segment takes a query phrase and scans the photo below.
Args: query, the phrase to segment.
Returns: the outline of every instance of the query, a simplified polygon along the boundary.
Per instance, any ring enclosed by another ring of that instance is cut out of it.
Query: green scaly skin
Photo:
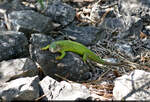
[[[59,60],[63,58],[64,58],[64,55],[65,57],[67,51],[76,53],[83,56],[83,60],[85,63],[87,59],[89,59],[100,64],[106,65],[110,65],[119,66],[123,64],[121,63],[115,63],[107,62],[99,58],[95,53],[90,50],[85,46],[77,42],[76,42],[69,40],[61,40],[53,42],[45,47],[41,48],[41,50],[45,50],[49,49],[50,51],[54,53],[56,52],[60,52],[61,54],[61,56],[57,56],[56,59]]]
[[[43,10],[44,7],[43,0],[37,0],[40,4]]]

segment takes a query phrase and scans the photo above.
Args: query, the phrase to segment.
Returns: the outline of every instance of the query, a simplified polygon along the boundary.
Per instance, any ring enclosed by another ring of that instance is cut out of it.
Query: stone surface
[[[0,20],[0,31],[7,31],[7,28],[6,28],[4,20]]]
[[[103,39],[108,37],[109,39],[113,38],[111,37],[114,36],[120,39],[124,39],[128,37],[129,38],[131,36],[135,36],[139,37],[140,31],[141,31],[143,27],[143,23],[141,19],[137,17],[133,16],[125,16],[121,17],[115,17],[111,18],[111,17],[105,19],[102,24],[99,25],[101,34],[106,34],[102,36],[105,36],[100,39],[104,38]]]
[[[143,33],[144,33],[150,36],[150,26],[145,26],[145,29],[143,29]]]
[[[50,36],[39,33],[33,33],[35,34],[31,34],[30,42],[31,42],[29,50],[30,52],[30,57],[33,59],[31,60],[38,61],[39,57],[38,59],[38,54],[42,52],[41,51],[40,48],[44,47],[51,43],[51,42],[55,40]],[[49,54],[49,51],[48,52]]]
[[[150,22],[150,2],[149,0],[145,1],[141,0],[129,0],[123,1],[125,0],[119,0],[118,3],[119,13],[123,16],[121,17],[125,20],[127,27],[130,27],[129,31],[130,35],[135,34],[136,36],[138,35],[139,37],[140,32],[138,31],[140,31],[144,28],[146,28],[143,26],[147,25],[147,22]]]
[[[150,49],[150,39],[142,39],[142,42],[140,43],[142,43],[144,48]]]
[[[43,14],[51,18],[58,23],[59,23],[64,26],[67,25],[74,20],[75,16],[75,9],[73,9],[70,5],[63,3],[59,0],[47,0],[49,1],[47,5],[47,1],[43,1],[43,2],[45,9]],[[41,12],[43,9],[42,10],[39,3],[37,6],[37,7]]]
[[[26,101],[29,100],[27,101],[31,100],[29,101],[33,100],[32,101],[37,98],[39,97],[39,88],[38,86],[39,80],[38,76],[34,76],[36,77],[31,77],[19,78],[15,80],[5,83],[1,84],[0,87],[0,96],[3,102],[4,101],[12,101],[19,100],[17,101],[21,100],[24,101],[22,100]]]
[[[32,10],[22,10],[20,11],[14,11],[10,13],[9,13],[8,17],[10,22],[11,22],[13,30],[24,32],[25,34],[31,34],[33,32],[41,32],[45,33],[50,31],[54,29],[55,28],[53,24],[53,23],[49,17],[44,16],[39,13]],[[26,35],[28,36],[30,35]]]
[[[75,83],[69,83],[65,81],[61,81],[60,83],[53,79],[47,76],[41,81],[40,80],[40,85],[44,93],[45,95],[46,93],[46,97],[42,100],[74,100],[78,98],[86,99],[86,98],[90,97],[90,92],[86,87],[81,84]]]
[[[122,76],[122,77],[117,78],[114,83],[115,83],[115,85],[113,91],[113,95],[115,100],[119,100],[123,99],[128,100],[150,100],[150,87],[149,89],[150,83],[150,73],[148,72],[146,72],[142,70],[135,70],[130,73]]]
[[[38,71],[37,67],[33,61],[31,59],[27,58],[22,58],[18,59],[14,59],[6,61],[4,61],[0,62],[0,83],[4,83],[2,82],[13,80],[17,78],[22,77],[31,76],[29,77],[33,76],[38,75]]]
[[[22,0],[1,0],[4,2],[0,4],[0,8],[4,10],[6,10],[7,13],[14,11],[25,10],[32,9],[28,7],[21,4]]]
[[[134,56],[133,50],[130,44],[123,44],[119,43],[121,44],[117,43],[116,42],[115,47],[116,47],[118,52],[122,52],[123,53],[131,58],[135,57]]]
[[[20,32],[11,31],[7,31],[5,32],[0,32],[0,61],[5,60],[13,59],[14,58],[25,57],[29,55],[28,50],[28,43],[27,39],[24,35],[24,34]]]
[[[100,36],[99,29],[95,27],[89,26],[82,27],[71,25],[73,26],[69,26],[63,29],[62,31],[67,37],[72,38],[74,39],[72,40],[74,40],[81,43],[85,45],[91,45],[95,43],[96,43],[96,42]]]
[[[141,0],[131,0],[133,1],[129,0],[125,0],[127,1],[121,0],[119,0],[118,4],[120,13],[123,15],[130,16],[136,16],[142,18],[144,20],[145,17],[148,21],[150,19],[148,19],[150,16],[150,11],[149,13],[150,9],[149,6],[150,8],[150,1],[149,0],[145,1]]]
[[[124,32],[128,30],[123,19],[118,17],[112,17],[114,18],[110,17],[109,18],[105,18],[103,22],[99,25],[100,29],[100,34],[101,36],[99,40],[102,40],[108,38],[106,37],[111,38],[113,37],[111,36],[116,36],[120,33]]]

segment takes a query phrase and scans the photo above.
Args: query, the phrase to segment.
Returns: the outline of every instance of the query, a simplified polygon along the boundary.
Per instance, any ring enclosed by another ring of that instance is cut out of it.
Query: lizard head
[[[60,49],[58,45],[57,44],[56,45],[54,41],[52,44],[50,44],[49,50],[53,53],[59,52]]]

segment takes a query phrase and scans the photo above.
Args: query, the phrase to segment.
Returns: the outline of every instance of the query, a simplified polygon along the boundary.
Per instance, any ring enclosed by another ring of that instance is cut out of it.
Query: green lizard
[[[41,48],[41,50],[45,50],[49,49],[52,53],[60,52],[61,54],[61,56],[57,56],[56,59],[57,60],[59,60],[63,58],[66,54],[65,52],[68,51],[76,53],[83,56],[83,60],[85,63],[87,59],[89,59],[100,64],[107,65],[111,65],[118,66],[124,64],[122,63],[115,63],[107,62],[103,60],[93,52],[90,50],[85,46],[77,42],[69,40],[61,40],[53,42],[45,47]]]

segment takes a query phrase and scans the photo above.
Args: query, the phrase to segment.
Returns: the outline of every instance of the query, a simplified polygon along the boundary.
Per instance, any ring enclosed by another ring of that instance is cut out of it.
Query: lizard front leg
[[[51,44],[47,45],[46,47],[41,48],[41,50],[45,50],[49,49],[50,45]]]
[[[61,55],[62,56],[58,56],[57,55],[56,60],[62,60],[60,59],[64,58],[65,54],[66,55],[65,51],[60,51]]]

